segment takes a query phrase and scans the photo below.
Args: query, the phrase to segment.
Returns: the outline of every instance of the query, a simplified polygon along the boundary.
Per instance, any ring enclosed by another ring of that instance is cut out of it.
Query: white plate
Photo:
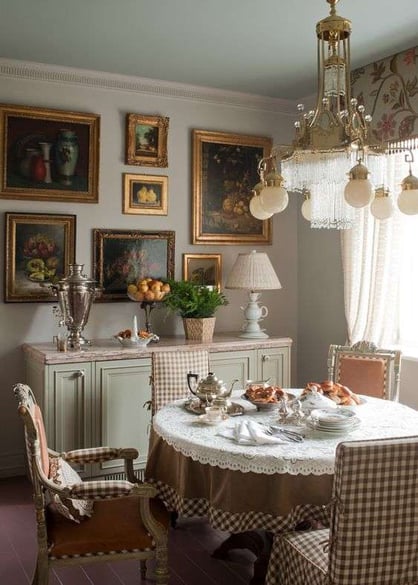
[[[228,415],[223,415],[223,417],[222,418],[217,420],[209,419],[207,415],[205,414],[201,414],[203,415],[199,415],[197,420],[198,422],[206,425],[215,426],[219,424],[228,419]]]
[[[360,419],[356,418],[356,420],[352,419],[352,423],[347,427],[333,428],[326,428],[319,425],[312,420],[309,416],[306,420],[306,425],[311,429],[325,434],[332,435],[338,435],[345,434],[351,432],[359,427],[361,423]]]
[[[314,409],[311,414],[312,419],[316,419],[322,424],[329,426],[337,426],[344,425],[350,422],[351,418],[355,417],[355,413],[351,410],[333,409]]]

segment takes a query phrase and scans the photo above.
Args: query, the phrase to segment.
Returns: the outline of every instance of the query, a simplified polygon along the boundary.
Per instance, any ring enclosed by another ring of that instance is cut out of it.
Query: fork
[[[295,442],[302,442],[304,439],[303,435],[296,432],[271,425],[272,426],[266,426],[265,429],[266,434],[273,435],[277,434],[282,435],[290,441]]]

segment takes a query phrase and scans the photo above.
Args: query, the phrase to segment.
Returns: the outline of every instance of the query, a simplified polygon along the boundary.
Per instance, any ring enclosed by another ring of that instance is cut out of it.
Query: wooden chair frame
[[[340,383],[341,360],[345,357],[356,357],[371,360],[383,360],[385,364],[385,375],[384,386],[382,394],[383,398],[397,401],[399,398],[399,390],[401,363],[401,352],[398,350],[393,350],[379,349],[374,343],[366,341],[361,341],[350,346],[342,345],[330,345],[329,349],[327,367],[328,365],[328,379],[336,383]],[[357,390],[352,388],[353,392]]]
[[[49,569],[55,566],[88,564],[98,562],[111,562],[124,559],[135,559],[140,561],[141,580],[146,578],[146,560],[151,559],[157,560],[154,572],[156,583],[160,585],[168,585],[167,529],[154,518],[150,508],[150,499],[156,496],[156,489],[147,483],[139,484],[134,472],[133,462],[138,456],[137,450],[132,448],[122,449],[114,449],[107,447],[77,450],[66,453],[59,453],[48,448],[49,456],[62,458],[67,461],[85,462],[102,461],[123,458],[127,481],[103,480],[84,482],[67,487],[61,487],[50,480],[44,473],[41,460],[40,440],[34,416],[35,398],[31,390],[27,385],[18,383],[12,388],[19,404],[18,411],[24,422],[29,470],[33,488],[33,496],[36,512],[38,550],[36,567],[31,585],[48,585]],[[139,510],[144,527],[153,538],[155,547],[147,549],[106,553],[98,551],[94,554],[57,558],[52,555],[48,541],[47,502],[47,494],[58,494],[61,498],[86,499],[86,492],[89,498],[98,500],[113,497],[139,496]]]

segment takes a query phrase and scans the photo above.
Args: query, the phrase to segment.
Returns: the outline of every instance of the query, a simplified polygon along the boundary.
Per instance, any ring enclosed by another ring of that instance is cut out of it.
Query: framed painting
[[[261,159],[269,156],[272,146],[271,138],[197,130],[193,130],[193,236],[192,240],[194,244],[271,244],[271,219],[261,221],[250,215],[249,203],[253,195],[253,187],[259,182],[258,165]]]
[[[0,132],[2,143],[2,150],[0,158],[0,198],[13,199],[42,200],[84,203],[98,203],[99,151],[100,118],[98,115],[23,106],[0,105]]]
[[[163,215],[167,215],[168,211],[168,176],[141,175],[137,174],[123,174],[123,213],[128,214]]]
[[[220,291],[221,290],[222,258],[221,254],[183,254],[183,279],[199,285],[209,286],[215,288]]]
[[[94,267],[96,280],[103,291],[100,301],[122,301],[127,300],[127,288],[129,284],[134,284],[143,279],[148,277],[158,280],[166,280],[174,277],[175,237],[175,231],[134,231],[110,229],[93,229],[93,236],[94,243],[93,252]]]
[[[133,114],[127,114],[126,147],[126,163],[131,165],[161,167],[168,167],[167,142],[169,122],[168,117]]]
[[[51,284],[68,274],[69,264],[74,263],[75,257],[76,215],[17,213],[5,213],[6,224],[5,261],[5,302],[33,302],[58,301],[50,288]]]

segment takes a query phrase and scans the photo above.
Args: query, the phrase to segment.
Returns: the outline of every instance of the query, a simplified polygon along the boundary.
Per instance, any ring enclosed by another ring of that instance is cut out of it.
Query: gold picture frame
[[[272,219],[261,221],[252,216],[249,211],[249,203],[252,197],[253,187],[259,182],[258,165],[261,159],[269,156],[272,146],[272,138],[199,130],[193,130],[193,229],[192,240],[194,244],[270,244],[272,240]]]
[[[51,301],[58,302],[50,287],[52,283],[68,274],[69,265],[75,262],[76,215],[60,214],[13,213],[6,212],[5,217],[6,221],[5,272],[5,302],[42,302]]]
[[[135,283],[140,279],[147,277],[165,281],[174,278],[175,254],[175,231],[161,231],[121,230],[117,229],[93,229],[93,259],[95,279],[102,290],[102,293],[98,301],[127,301],[127,285]]]
[[[167,143],[169,123],[169,118],[161,116],[152,116],[136,114],[127,114],[126,121],[127,126],[126,131],[126,163],[131,165],[161,167],[168,167]]]
[[[168,215],[168,176],[137,174],[123,174],[123,214],[130,214],[157,215]]]
[[[193,253],[189,254],[185,253],[183,256],[183,279],[189,281],[195,282],[197,284],[207,286],[211,286],[215,288],[219,291],[221,290],[222,268],[222,258],[221,254],[205,254]]]
[[[8,105],[0,105],[0,131],[2,146],[0,160],[0,198],[86,203],[98,203],[99,159],[100,115],[35,107]]]

